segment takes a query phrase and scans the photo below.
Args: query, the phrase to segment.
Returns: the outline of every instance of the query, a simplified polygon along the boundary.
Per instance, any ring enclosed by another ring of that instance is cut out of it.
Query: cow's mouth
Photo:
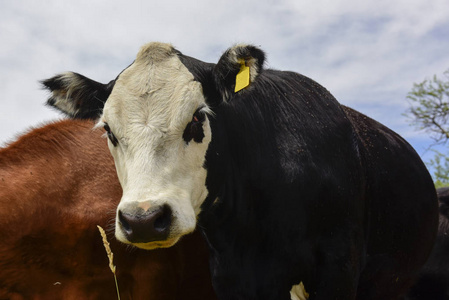
[[[177,243],[179,239],[179,237],[175,237],[177,238],[173,238],[162,241],[156,241],[145,243],[132,243],[133,246],[146,250],[152,250],[160,248],[167,248],[171,247]]]

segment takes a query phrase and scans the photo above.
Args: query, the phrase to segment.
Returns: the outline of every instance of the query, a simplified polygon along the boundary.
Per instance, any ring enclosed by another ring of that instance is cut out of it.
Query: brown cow
[[[116,207],[120,200],[122,191],[117,178],[113,160],[108,151],[106,140],[99,137],[103,132],[90,129],[94,126],[93,121],[66,120],[33,130],[5,148],[0,150],[0,299],[117,299],[113,276],[108,266],[108,261],[96,224],[106,228],[113,228]],[[201,237],[197,233],[187,237],[180,244],[172,248],[152,251],[143,251],[118,243],[109,229],[109,236],[116,266],[121,299],[215,299],[208,270],[207,251]]]

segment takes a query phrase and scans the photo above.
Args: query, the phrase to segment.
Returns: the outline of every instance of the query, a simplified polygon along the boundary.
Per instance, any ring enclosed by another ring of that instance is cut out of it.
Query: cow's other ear
[[[105,103],[110,94],[115,83],[115,79],[107,84],[103,84],[90,79],[82,75],[71,72],[67,72],[42,81],[42,85],[52,93],[50,97],[47,101],[47,105],[55,108],[72,118],[83,119],[96,119],[100,117]]]
[[[214,78],[218,90],[222,96],[224,101],[228,101],[234,94],[243,92],[250,87],[256,80],[257,76],[261,73],[265,59],[265,55],[263,51],[256,47],[251,45],[236,45],[236,46],[229,48],[222,56],[214,69]]]

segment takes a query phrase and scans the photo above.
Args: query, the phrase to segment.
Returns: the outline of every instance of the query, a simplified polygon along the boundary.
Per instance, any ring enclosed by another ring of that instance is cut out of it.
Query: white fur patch
[[[304,286],[302,282],[300,284],[296,285],[293,286],[290,292],[291,298],[291,300],[306,300],[309,298],[309,294],[306,291]]]
[[[136,246],[147,249],[172,246],[182,235],[192,232],[196,226],[196,218],[200,211],[200,207],[208,193],[205,183],[206,171],[203,167],[207,149],[211,139],[211,132],[208,119],[203,123],[204,137],[202,143],[191,142],[187,144],[182,137],[185,128],[192,119],[194,112],[201,106],[206,113],[210,111],[205,102],[201,84],[195,81],[193,76],[181,62],[170,44],[152,43],[141,48],[134,63],[119,76],[112,92],[105,105],[100,124],[106,122],[119,142],[115,148],[109,141],[109,147],[114,158],[119,179],[123,189],[123,196],[118,210],[126,210],[142,201],[148,201],[154,206],[168,204],[173,212],[172,223],[167,241],[138,244]],[[116,235],[121,242],[127,242],[125,235],[117,224]]]

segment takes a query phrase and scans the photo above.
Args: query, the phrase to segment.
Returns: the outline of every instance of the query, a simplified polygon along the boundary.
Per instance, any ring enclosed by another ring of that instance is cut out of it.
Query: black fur
[[[104,104],[109,96],[115,83],[115,80],[110,81],[108,84],[104,84],[97,82],[77,73],[69,73],[79,82],[84,82],[81,86],[74,88],[70,94],[68,92],[70,88],[71,81],[64,80],[64,75],[58,75],[41,82],[44,87],[52,92],[52,96],[47,101],[47,105],[57,109],[68,115],[72,118],[81,119],[96,119],[101,116]],[[73,103],[75,107],[75,112],[69,112],[56,105],[57,101],[59,97],[68,97],[67,101]]]
[[[188,144],[191,140],[195,140],[193,141],[197,143],[202,143],[203,140],[205,136],[203,127],[205,119],[206,119],[205,114],[205,113],[201,111],[200,107],[194,114],[194,115],[191,122],[189,122],[184,131],[183,136],[184,141]]]
[[[312,80],[298,73],[263,69],[265,54],[255,46],[242,46],[226,51],[216,65],[202,62],[175,51],[182,62],[202,85],[205,98],[214,115],[208,117],[211,125],[212,137],[206,158],[208,196],[202,207],[199,222],[210,247],[210,262],[214,287],[220,299],[266,299],[287,300],[292,286],[303,282],[311,300],[345,299],[374,300],[397,299],[405,293],[429,255],[436,235],[438,219],[436,195],[430,175],[414,150],[398,135],[379,123],[349,108],[340,105],[327,90]],[[234,94],[235,77],[241,66],[235,58],[251,62],[256,75],[248,88]],[[193,138],[190,130],[184,139],[189,141]]]
[[[408,300],[449,300],[449,217],[448,213],[449,197],[449,187],[437,189],[440,206],[439,228],[436,242],[431,255],[420,273],[417,281],[411,289],[408,295]]]
[[[395,299],[405,293],[416,273],[429,255],[435,235],[437,222],[435,190],[427,170],[414,150],[399,136],[382,125],[351,109],[340,106],[328,91],[312,80],[296,73],[262,69],[263,53],[255,59],[261,62],[256,80],[243,92],[233,93],[234,84],[239,65],[230,63],[228,50],[206,78],[214,77],[216,90],[206,96],[210,103],[217,103],[211,122],[213,137],[206,159],[208,171],[207,183],[210,194],[204,205],[199,220],[211,249],[211,268],[217,293],[221,299],[288,299],[291,286],[303,281],[311,299]],[[227,102],[216,100],[216,94]]]

